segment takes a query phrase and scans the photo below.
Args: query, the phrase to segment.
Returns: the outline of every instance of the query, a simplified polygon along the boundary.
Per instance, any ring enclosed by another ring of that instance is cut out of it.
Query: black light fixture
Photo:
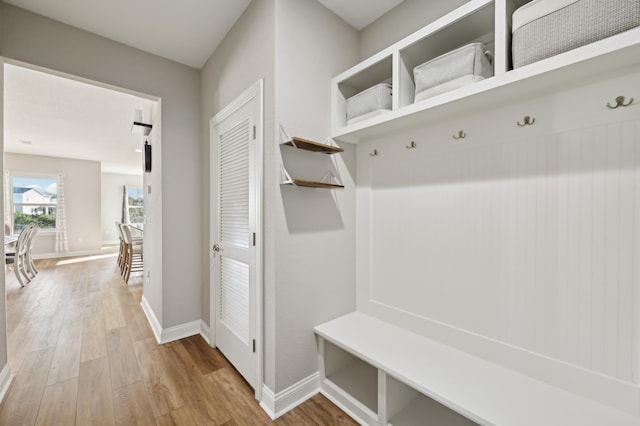
[[[131,129],[132,133],[147,136],[149,135],[152,129],[152,125],[142,122],[142,110],[136,108],[133,124]]]
[[[134,121],[131,129],[132,133],[136,134],[140,134],[144,136],[148,136],[150,133],[152,129],[152,125],[150,124]]]
[[[144,172],[149,173],[147,172],[151,172],[152,166],[152,150],[151,146],[148,142],[148,140],[145,140],[144,149]]]

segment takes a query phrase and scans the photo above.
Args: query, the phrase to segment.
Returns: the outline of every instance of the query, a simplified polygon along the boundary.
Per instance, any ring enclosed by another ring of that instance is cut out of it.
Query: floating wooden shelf
[[[297,137],[292,137],[290,141],[284,143],[284,145],[293,146],[297,148],[314,152],[318,152],[328,154],[332,154],[339,153],[344,151],[344,149],[340,147],[328,145],[305,139]]]
[[[340,185],[316,181],[312,181],[297,179],[293,179],[292,181],[283,183],[284,184],[299,186],[305,187],[324,188],[344,188],[344,185]]]

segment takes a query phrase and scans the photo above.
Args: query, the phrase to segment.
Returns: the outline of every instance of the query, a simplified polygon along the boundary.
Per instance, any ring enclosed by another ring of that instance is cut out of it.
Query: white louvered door
[[[215,294],[213,301],[215,316],[215,344],[254,389],[256,378],[255,342],[256,334],[256,260],[255,237],[257,218],[256,133],[256,116],[259,111],[258,99],[251,97],[234,103],[235,107],[231,113],[219,114],[212,120],[212,183],[212,267],[211,271]]]

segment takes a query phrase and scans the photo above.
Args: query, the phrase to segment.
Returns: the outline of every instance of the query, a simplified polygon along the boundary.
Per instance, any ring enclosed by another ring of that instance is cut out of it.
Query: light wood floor
[[[22,290],[11,270],[6,273],[6,288],[9,364],[15,379],[0,408],[0,425],[255,425],[356,425],[349,417],[323,397],[318,395],[274,422],[260,409],[251,389],[218,351],[210,348],[200,335],[159,346],[156,342],[139,304],[142,293],[141,273],[133,274],[127,287],[118,275],[114,255],[39,261],[40,274]]]

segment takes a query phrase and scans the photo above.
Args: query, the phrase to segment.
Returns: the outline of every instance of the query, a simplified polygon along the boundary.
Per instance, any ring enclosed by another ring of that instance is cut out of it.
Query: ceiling
[[[322,4],[359,31],[396,6],[405,0],[317,0]]]
[[[104,173],[141,174],[141,153],[134,152],[143,145],[142,137],[130,133],[135,109],[151,110],[152,101],[88,84],[12,65],[5,65],[5,151],[9,152],[100,161]],[[33,12],[180,63],[200,69],[252,0],[107,0],[0,0]],[[356,29],[361,29],[404,0],[317,0]]]
[[[143,111],[143,121],[148,122],[153,101],[108,89],[29,69],[5,64],[4,112],[5,126],[4,143],[6,152],[100,161],[103,172],[142,175],[142,154],[135,151],[142,149],[144,137],[130,132],[137,108]]]
[[[182,0],[178,1],[162,0],[54,0],[3,0],[4,2],[102,36],[110,39],[198,69],[202,67],[237,20],[242,14],[251,0]],[[404,0],[317,0],[358,30],[366,26]]]

